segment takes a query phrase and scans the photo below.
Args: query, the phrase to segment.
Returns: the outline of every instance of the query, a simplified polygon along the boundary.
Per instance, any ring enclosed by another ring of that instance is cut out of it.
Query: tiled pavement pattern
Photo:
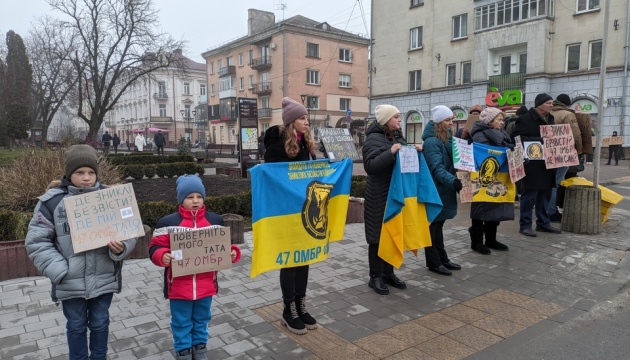
[[[533,239],[518,235],[515,222],[505,222],[499,228],[499,239],[510,246],[510,252],[484,256],[470,251],[467,229],[469,222],[467,208],[462,208],[457,218],[446,222],[445,238],[449,256],[464,267],[451,277],[440,276],[426,271],[421,251],[417,259],[408,253],[404,266],[396,273],[409,284],[407,290],[392,289],[390,296],[379,296],[367,287],[367,252],[363,224],[347,224],[345,239],[331,245],[330,259],[311,267],[308,297],[309,310],[324,327],[297,339],[278,329],[280,291],[277,271],[250,279],[251,233],[246,233],[242,260],[237,266],[220,274],[220,294],[214,298],[209,346],[211,359],[366,359],[390,357],[394,359],[437,359],[462,358],[470,354],[485,359],[496,358],[484,354],[500,354],[501,346],[509,346],[510,341],[526,341],[584,313],[617,292],[626,282],[630,267],[626,251],[630,247],[628,214],[615,212],[600,235],[589,236],[564,233],[560,235],[542,234]],[[124,270],[124,290],[116,296],[111,308],[109,359],[173,359],[168,306],[162,295],[162,273],[149,260],[127,260]],[[49,299],[49,280],[40,277],[9,280],[0,283],[0,359],[66,359],[65,321],[61,311]]]

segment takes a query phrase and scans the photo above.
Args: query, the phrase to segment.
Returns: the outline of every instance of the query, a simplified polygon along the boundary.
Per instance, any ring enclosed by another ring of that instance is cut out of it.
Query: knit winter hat
[[[383,126],[392,118],[401,112],[395,106],[383,104],[384,105],[378,105],[375,109],[375,113],[377,121],[379,125]]]
[[[553,100],[553,98],[549,95],[545,93],[539,93],[535,98],[535,107],[537,107],[541,105],[550,100]]]
[[[308,112],[305,106],[288,97],[284,97],[282,100],[282,119],[285,126],[289,125],[291,123],[304,115],[308,115]]]
[[[94,170],[98,176],[98,155],[95,149],[89,145],[81,144],[83,145],[73,145],[66,150],[64,154],[64,171],[67,178],[70,178],[73,173],[78,169],[82,167],[88,167]]]
[[[192,193],[197,193],[201,194],[204,199],[206,195],[205,189],[201,180],[197,175],[184,175],[178,177],[176,181],[176,188],[178,203],[182,204],[186,197]]]
[[[481,113],[483,110],[482,106],[478,104],[476,104],[471,107],[469,111],[469,114],[471,114],[476,111],[476,112]]]
[[[565,95],[564,93],[557,96],[556,100],[562,103],[567,106],[570,106],[571,102],[571,101],[570,97],[566,94]]]
[[[438,105],[431,109],[432,113],[432,121],[435,123],[439,123],[453,116],[453,113],[451,109],[443,105]]]
[[[481,112],[479,116],[479,119],[482,123],[487,125],[491,123],[498,115],[502,114],[505,116],[503,112],[497,108],[493,107],[488,107]]]

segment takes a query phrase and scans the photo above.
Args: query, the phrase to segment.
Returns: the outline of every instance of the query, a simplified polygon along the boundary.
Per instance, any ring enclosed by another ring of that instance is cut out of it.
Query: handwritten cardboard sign
[[[132,184],[125,184],[101,190],[64,198],[64,202],[73,245],[74,252],[77,253],[106,246],[111,240],[124,240],[145,235]]]
[[[574,165],[579,165],[579,160],[577,152],[575,148],[575,141],[569,124],[560,124],[558,125],[541,125],[540,128],[541,137],[543,138],[544,156],[546,168],[550,169]]]
[[[479,121],[479,115],[469,115],[466,122],[464,129],[470,132],[475,122]]]
[[[174,258],[171,267],[173,277],[195,274],[226,269],[230,269],[232,265],[231,256],[231,246],[230,227],[225,227],[218,226],[199,229],[191,229],[187,231],[174,232],[170,234],[170,239],[171,253]]]
[[[359,155],[350,132],[348,128],[319,128],[319,136],[323,143],[325,150],[330,161],[334,162],[343,160],[345,158],[349,158],[353,160],[359,160]]]
[[[612,145],[622,145],[623,143],[623,137],[621,136],[612,136],[608,137],[603,137],[602,140],[602,146],[606,147]]]
[[[516,136],[515,141],[516,143],[513,151],[509,150],[506,151],[511,182],[515,183],[526,176],[524,168],[524,152],[520,137],[521,136]]]
[[[467,171],[475,171],[474,155],[473,150],[473,144],[468,144],[469,141],[453,137],[452,148],[453,146],[453,157],[454,167],[457,169]]]
[[[471,180],[471,173],[469,172],[458,171],[456,174],[457,178],[462,182],[462,189],[459,193],[461,203],[468,203],[472,202],[473,197],[476,187]]]

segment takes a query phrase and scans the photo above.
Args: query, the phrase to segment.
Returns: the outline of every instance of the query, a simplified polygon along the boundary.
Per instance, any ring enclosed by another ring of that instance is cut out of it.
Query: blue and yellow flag
[[[399,153],[397,157],[390,185],[380,238],[378,256],[397,268],[402,265],[404,257],[403,250],[412,250],[415,254],[416,250],[424,247],[431,246],[431,240],[429,230],[429,225],[442,210],[442,203],[422,152],[418,152],[419,162],[419,173],[402,173]]]
[[[513,203],[515,198],[515,186],[510,179],[506,152],[507,148],[488,145],[477,143],[473,143],[473,148],[476,172],[471,172],[471,181],[474,187],[472,202],[491,202],[502,203],[506,202]]]
[[[250,276],[254,277],[264,272],[276,269],[312,264],[327,259],[329,250],[329,242],[341,240],[344,235],[352,173],[352,161],[346,158],[342,161],[331,163],[326,159],[321,160],[262,164],[250,169],[252,189],[252,221],[254,246]]]

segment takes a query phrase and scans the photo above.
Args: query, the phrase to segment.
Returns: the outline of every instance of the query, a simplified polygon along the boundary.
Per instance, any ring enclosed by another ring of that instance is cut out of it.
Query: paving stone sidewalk
[[[281,309],[278,271],[269,272],[250,280],[251,248],[251,232],[246,233],[242,260],[237,266],[220,274],[220,293],[214,299],[208,346],[212,359],[401,359],[461,359],[484,350],[494,349],[541,334],[588,311],[591,307],[613,295],[628,282],[630,263],[625,251],[630,247],[628,213],[615,210],[600,235],[544,234],[532,239],[518,234],[516,221],[501,223],[498,239],[510,246],[510,251],[486,256],[472,252],[469,247],[468,209],[463,205],[456,219],[445,222],[446,249],[453,260],[464,267],[448,278],[428,272],[424,264],[423,252],[417,259],[408,252],[403,267],[396,273],[409,284],[407,290],[392,289],[390,296],[379,296],[367,286],[367,251],[363,224],[347,224],[344,240],[331,245],[330,259],[311,266],[308,290],[310,310],[323,327],[302,336],[289,335],[278,323]],[[148,259],[126,261],[124,269],[124,290],[115,297],[111,310],[109,359],[173,359],[168,304],[162,295],[162,273]],[[42,276],[0,282],[0,359],[66,359],[65,318],[49,297],[50,282]]]

